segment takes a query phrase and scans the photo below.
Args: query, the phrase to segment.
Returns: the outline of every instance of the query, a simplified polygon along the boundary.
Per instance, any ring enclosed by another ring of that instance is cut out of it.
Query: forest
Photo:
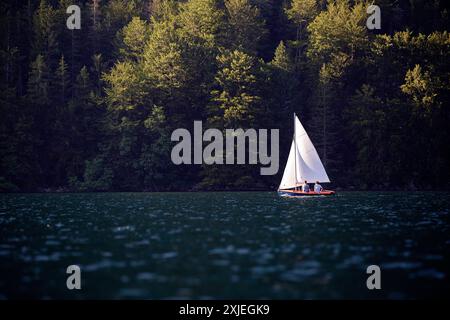
[[[288,155],[293,132],[292,114],[297,114],[311,137],[332,182],[328,187],[349,190],[437,190],[450,188],[449,122],[450,63],[449,7],[444,1],[406,0],[351,1],[347,0],[195,0],[184,1],[163,0],[42,0],[38,1],[3,1],[0,5],[1,16],[0,27],[0,192],[92,191],[276,190]],[[176,165],[171,162],[171,133],[177,128],[192,128],[194,120],[201,120],[206,128],[263,128],[280,130],[280,169],[277,175],[261,176],[256,165]],[[71,30],[66,27],[67,7],[76,3],[81,9],[81,30]],[[366,10],[373,3],[381,8],[381,29],[368,30],[366,23],[369,16]]]

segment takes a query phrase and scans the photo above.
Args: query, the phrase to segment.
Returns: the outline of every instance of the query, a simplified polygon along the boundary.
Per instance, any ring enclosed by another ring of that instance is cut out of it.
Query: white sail
[[[282,180],[278,189],[286,189],[295,187],[298,183],[303,183],[305,180],[312,183],[318,181],[324,183],[330,182],[330,181],[316,150],[304,128],[297,117],[295,115],[295,139],[292,143],[287,163],[284,172]]]
[[[306,179],[309,182],[315,182],[317,181],[325,183],[330,182],[329,178],[315,148],[310,139],[304,128],[297,117],[295,115],[296,135],[296,143],[298,151],[300,155],[300,162],[299,160],[300,168],[300,175],[296,179],[303,183]]]
[[[287,189],[295,187],[298,182],[297,180],[296,182],[296,177],[300,177],[299,167],[300,169],[299,163],[300,155],[297,148],[295,151],[295,144],[293,139],[291,146],[290,151],[286,165],[284,171],[282,179],[280,184],[279,189]],[[295,160],[297,163],[297,165],[295,165]],[[297,174],[296,175],[295,170],[297,170]],[[293,153],[296,151],[297,153],[298,154]]]

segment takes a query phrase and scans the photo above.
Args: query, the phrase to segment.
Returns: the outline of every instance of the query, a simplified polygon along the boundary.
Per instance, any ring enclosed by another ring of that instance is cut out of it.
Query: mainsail
[[[294,116],[295,130],[294,138],[292,142],[290,151],[282,179],[279,189],[287,189],[296,187],[298,183],[303,183],[305,180],[309,182],[315,182],[317,181],[325,183],[330,182],[330,181],[316,150],[304,128],[295,114]]]

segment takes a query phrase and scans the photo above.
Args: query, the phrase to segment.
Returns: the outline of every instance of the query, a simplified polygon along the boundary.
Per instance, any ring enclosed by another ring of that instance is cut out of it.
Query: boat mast
[[[296,142],[296,120],[295,122],[296,115],[294,111],[294,113],[294,147],[294,169],[295,181],[295,185],[294,190],[297,190],[297,179],[296,162],[296,155],[297,151]]]

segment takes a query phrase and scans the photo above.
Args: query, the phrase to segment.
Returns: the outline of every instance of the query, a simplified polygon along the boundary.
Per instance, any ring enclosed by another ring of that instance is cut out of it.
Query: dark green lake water
[[[263,298],[286,299],[382,298],[396,299],[449,296],[450,256],[450,193],[402,193],[344,192],[330,198],[291,199],[281,198],[274,192],[235,193],[103,193],[79,194],[0,194],[0,298],[60,298],[69,299],[92,298],[201,298]],[[82,289],[69,291],[66,287],[66,267],[73,264],[81,266]],[[381,290],[368,290],[366,286],[366,267],[373,264],[381,267]]]

